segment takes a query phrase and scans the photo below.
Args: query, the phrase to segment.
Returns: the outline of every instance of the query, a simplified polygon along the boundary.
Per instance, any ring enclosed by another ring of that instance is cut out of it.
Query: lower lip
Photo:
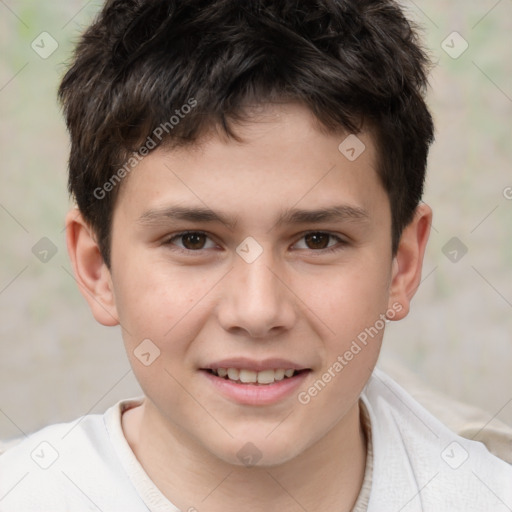
[[[285,378],[281,381],[277,381],[271,384],[260,385],[254,384],[242,384],[219,377],[205,370],[201,370],[207,379],[226,397],[244,405],[269,405],[277,402],[293,394],[300,386],[311,371],[304,371],[290,378]]]

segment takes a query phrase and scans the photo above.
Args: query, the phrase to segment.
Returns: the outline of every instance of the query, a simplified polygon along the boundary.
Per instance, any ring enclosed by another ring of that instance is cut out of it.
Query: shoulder
[[[124,472],[112,444],[106,423],[109,418],[119,413],[120,402],[111,408],[103,415],[96,414],[84,416],[73,422],[51,425],[36,432],[5,451],[0,457],[0,511],[5,512],[46,511],[51,510],[57,512],[68,510],[80,511],[85,510],[111,509],[113,503],[115,509],[121,504],[121,509],[128,511],[140,510],[136,506],[140,501]]]
[[[374,467],[372,491],[369,510],[390,511],[397,508],[406,512],[412,511],[437,512],[457,510],[471,511],[492,510],[497,512],[510,510],[512,506],[512,466],[491,454],[482,443],[460,437],[440,422],[385,373],[377,369],[373,373],[361,397],[367,407],[371,422],[374,453]]]

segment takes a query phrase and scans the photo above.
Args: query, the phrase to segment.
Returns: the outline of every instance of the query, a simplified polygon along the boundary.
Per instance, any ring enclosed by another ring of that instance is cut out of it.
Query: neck
[[[299,455],[278,466],[258,467],[233,466],[218,458],[191,439],[183,431],[175,432],[164,425],[157,412],[146,398],[142,406],[129,410],[123,414],[122,425],[127,441],[147,474],[164,495],[178,508],[185,511],[232,512],[251,509],[255,511],[278,510],[285,512],[350,511],[356,500],[363,482],[366,456],[366,441],[360,421],[360,413],[358,403],[323,437]]]

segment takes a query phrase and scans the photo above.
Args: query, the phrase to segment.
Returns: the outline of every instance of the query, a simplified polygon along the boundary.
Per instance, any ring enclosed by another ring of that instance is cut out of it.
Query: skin
[[[376,154],[370,133],[359,134],[367,149],[352,163],[337,148],[348,134],[325,134],[306,108],[292,103],[260,109],[257,117],[236,128],[242,144],[212,132],[192,147],[173,150],[157,149],[144,159],[124,181],[114,210],[111,269],[104,264],[92,231],[75,209],[67,217],[68,247],[76,277],[98,323],[121,326],[129,360],[146,397],[144,404],[123,414],[122,423],[126,438],[145,471],[169,500],[182,510],[235,511],[350,511],[361,488],[367,447],[360,423],[359,397],[377,360],[383,335],[383,329],[306,405],[299,403],[296,394],[268,406],[241,405],[221,396],[199,370],[210,362],[235,355],[258,359],[282,357],[311,369],[299,391],[307,390],[349,347],[358,334],[374,324],[387,310],[400,308],[393,320],[404,318],[420,281],[422,262],[433,213],[424,203],[403,233],[396,256],[391,255],[391,206],[376,172]],[[347,205],[365,215],[317,222],[276,223],[282,213],[292,209],[315,210]],[[209,209],[226,216],[233,225],[217,221],[179,220],[145,213],[174,206]],[[148,337],[160,349],[160,357],[146,367],[133,354],[137,346]],[[253,263],[246,263],[235,250],[248,235],[254,238],[264,251]],[[246,467],[236,454],[247,442],[252,442],[263,456],[255,467]],[[209,236],[191,241],[175,235],[188,230],[205,232]],[[309,232],[328,233],[313,239],[304,237]]]

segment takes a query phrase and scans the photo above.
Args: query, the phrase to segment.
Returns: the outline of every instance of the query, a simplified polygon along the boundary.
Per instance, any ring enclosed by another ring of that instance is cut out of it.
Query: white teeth
[[[241,369],[239,372],[239,378],[242,383],[253,383],[257,382],[258,374],[256,371]]]
[[[274,370],[274,379],[278,381],[283,380],[285,375],[285,370],[281,369],[276,369],[278,370]]]
[[[230,380],[238,380],[239,378],[239,370],[234,368],[230,368],[227,370],[227,374]]]
[[[218,368],[212,372],[222,378],[227,378],[233,381],[238,381],[244,383],[270,384],[276,381],[280,381],[285,378],[290,378],[295,374],[296,370],[292,369],[270,369],[257,372],[253,370],[230,368]]]
[[[260,384],[268,384],[274,382],[275,377],[275,373],[274,370],[264,370],[266,371],[261,371],[257,373],[257,382]]]

